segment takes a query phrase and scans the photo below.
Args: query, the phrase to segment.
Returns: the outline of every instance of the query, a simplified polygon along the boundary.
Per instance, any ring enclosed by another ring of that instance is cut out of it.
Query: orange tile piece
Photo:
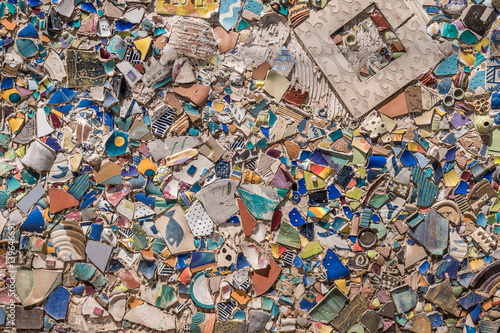
[[[143,258],[146,260],[155,260],[155,258],[153,252],[152,247],[148,247],[150,248],[141,251],[142,253]]]
[[[6,29],[10,31],[14,30],[17,25],[17,22],[11,19],[3,18],[5,19],[0,20],[0,22]]]
[[[143,302],[135,297],[133,296],[131,296],[127,301],[127,303],[131,308],[132,309],[138,306],[143,304],[145,302]]]
[[[270,265],[264,269],[256,270],[251,273],[251,277],[253,284],[255,292],[255,296],[259,296],[265,293],[274,283],[281,273],[281,267],[275,262],[273,258],[269,258]]]
[[[406,101],[406,98],[403,90],[400,90],[390,98],[386,100],[374,108],[381,113],[391,118],[401,116],[409,113]]]
[[[257,222],[255,219],[248,210],[242,200],[242,199],[238,198],[237,201],[238,206],[240,213],[241,219],[241,223],[246,237],[249,237],[252,233],[257,224]]]
[[[293,142],[289,141],[285,141],[284,143],[286,150],[288,154],[291,159],[295,159],[297,157],[300,150],[300,146],[297,144]]]
[[[189,287],[189,283],[190,285],[192,275],[189,268],[186,267],[180,276],[178,280]]]
[[[60,189],[52,187],[49,190],[50,209],[50,213],[53,214],[61,211],[68,208],[78,206],[80,202],[70,194]]]
[[[240,289],[236,290],[231,293],[231,297],[233,297],[239,304],[243,305],[247,303],[250,299],[250,296],[244,291]]]
[[[490,300],[488,300],[483,303],[482,302],[482,307],[484,311],[487,311],[493,307],[492,301]]]
[[[198,106],[203,106],[207,101],[209,96],[210,90],[210,86],[201,85],[197,84],[181,84],[180,86],[174,87],[174,92],[179,95],[185,97],[189,99]]]

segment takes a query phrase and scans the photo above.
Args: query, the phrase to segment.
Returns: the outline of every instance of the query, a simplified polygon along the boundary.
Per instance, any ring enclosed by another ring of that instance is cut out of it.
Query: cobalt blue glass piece
[[[120,20],[115,21],[115,26],[117,31],[120,32],[131,29],[135,26],[134,24],[127,21],[123,19],[118,19]]]
[[[70,292],[63,287],[59,285],[54,291],[48,298],[46,303],[44,306],[44,311],[53,318],[57,320],[65,320],[70,296]]]
[[[327,250],[326,255],[323,261],[323,266],[325,267],[328,281],[333,281],[350,275],[349,269],[344,266],[334,251],[331,248]]]
[[[311,161],[312,161],[317,164],[324,166],[328,166],[328,164],[321,153],[318,149],[316,149],[311,157]]]
[[[100,241],[100,239],[103,229],[103,224],[92,224],[90,233],[88,237],[93,240],[98,241]]]
[[[328,195],[328,197],[330,200],[335,199],[340,197],[341,195],[340,191],[336,188],[334,184],[333,183],[327,187]]]
[[[146,194],[141,192],[135,195],[134,198],[135,199],[143,203],[152,208],[154,208],[155,204],[155,198],[153,197],[146,196]]]
[[[306,223],[305,221],[298,210],[295,208],[293,208],[289,213],[289,218],[292,225],[293,226],[295,227],[303,225]]]
[[[239,252],[237,257],[236,268],[238,270],[242,269],[246,267],[249,267],[250,265],[248,261],[242,252]]]
[[[409,150],[405,149],[402,154],[400,158],[401,161],[406,167],[413,166],[417,165],[417,160]]]
[[[44,229],[45,223],[42,212],[39,210],[38,206],[35,206],[29,214],[25,221],[22,224],[19,230],[19,231],[24,232],[33,232],[42,233]]]

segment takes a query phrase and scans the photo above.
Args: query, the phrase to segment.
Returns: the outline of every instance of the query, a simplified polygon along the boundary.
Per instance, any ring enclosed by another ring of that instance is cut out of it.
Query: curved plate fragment
[[[67,261],[81,260],[85,258],[85,243],[83,231],[79,223],[72,221],[62,221],[60,224],[56,225],[51,233],[51,242],[53,245],[59,259]]]

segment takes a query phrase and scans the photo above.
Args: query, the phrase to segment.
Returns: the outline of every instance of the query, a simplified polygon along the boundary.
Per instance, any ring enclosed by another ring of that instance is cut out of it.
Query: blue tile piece
[[[458,69],[458,57],[455,53],[453,55],[442,61],[439,65],[434,72],[437,76],[442,76],[453,75],[457,73]]]
[[[441,95],[443,95],[448,94],[451,88],[452,84],[452,78],[450,77],[446,77],[448,78],[445,78],[438,83],[438,90]]]
[[[314,223],[305,223],[299,228],[299,232],[305,236],[309,241],[313,241],[315,236],[314,235]]]
[[[442,316],[438,313],[435,313],[428,315],[428,319],[429,318],[431,323],[431,327],[433,330],[437,328],[445,325],[443,321]]]
[[[6,314],[5,309],[4,307],[0,307],[0,325],[4,326],[3,325],[5,324],[5,320]]]
[[[117,272],[121,269],[125,267],[124,266],[119,260],[112,258],[111,258],[107,267],[106,272],[113,273]]]
[[[328,199],[332,200],[333,199],[339,198],[341,195],[340,191],[336,188],[336,187],[333,183],[327,187],[328,195]]]
[[[103,104],[106,109],[107,109],[118,103],[118,99],[107,90],[106,90]]]
[[[329,166],[327,162],[321,153],[318,149],[316,149],[311,157],[311,161],[312,161],[317,164],[324,166]]]
[[[462,180],[461,180],[459,184],[455,189],[454,192],[457,193],[462,194],[466,194],[469,187],[469,184],[466,182]]]
[[[25,27],[18,32],[18,37],[31,38],[37,38],[39,37],[38,32],[35,27],[32,23],[28,23]]]
[[[296,267],[303,267],[303,265],[304,265],[302,260],[299,255],[296,255],[294,259],[293,260],[293,265]]]
[[[413,166],[412,169],[412,176],[413,180],[417,185],[417,205],[423,207],[427,207],[431,206],[434,202],[435,197],[438,191],[438,187],[433,183],[427,179],[425,175],[419,167]]]
[[[436,275],[439,279],[443,279],[447,278],[451,279],[455,279],[457,278],[457,274],[461,263],[452,257],[447,255],[443,258],[446,260],[441,261],[438,266],[436,271]]]
[[[100,241],[100,239],[103,229],[103,224],[92,224],[90,233],[88,237],[93,240],[98,241]]]
[[[139,193],[135,195],[134,198],[135,199],[143,203],[151,208],[154,208],[155,204],[156,201],[154,197],[150,196],[148,196],[144,193]]]
[[[155,261],[152,261],[140,260],[137,270],[140,273],[147,279],[149,280],[153,278],[155,273],[156,265]]]
[[[46,303],[44,306],[44,311],[53,318],[57,320],[62,320],[66,318],[66,315],[70,296],[70,292],[63,287],[59,285],[54,291],[48,298]]]
[[[248,261],[242,252],[239,252],[237,257],[236,268],[238,270],[242,269],[246,267],[249,267],[250,265]]]
[[[416,166],[417,164],[417,160],[409,150],[405,149],[401,155],[400,160],[406,167],[412,166]]]
[[[19,230],[19,231],[24,232],[33,232],[42,233],[44,229],[45,223],[42,212],[40,210],[36,205],[29,214],[25,221],[22,224]]]
[[[323,261],[323,266],[325,267],[328,281],[333,281],[350,275],[349,269],[344,266],[334,251],[331,248],[327,250],[326,255]]]
[[[295,208],[293,208],[289,213],[289,218],[292,225],[293,226],[295,227],[300,226],[306,224],[306,222],[301,215],[299,211]]]
[[[90,179],[88,173],[85,173],[78,177],[77,177],[73,183],[68,190],[69,195],[70,194],[78,200],[80,200],[88,189],[89,189],[90,185]]]
[[[387,162],[387,158],[385,156],[379,155],[371,155],[369,158],[368,164],[367,167],[368,169],[375,168],[382,168],[385,164]]]
[[[355,172],[352,167],[346,166],[341,171],[337,176],[335,180],[341,187],[346,188],[351,180],[354,176]]]
[[[415,227],[409,231],[409,235],[425,247],[431,254],[438,255],[443,255],[443,253],[448,246],[449,223],[448,220],[443,217],[434,209],[430,209],[427,213],[423,222],[420,223]]]
[[[469,80],[468,87],[473,91],[480,87],[485,88],[485,83],[486,71],[483,70],[478,72]]]
[[[485,300],[489,298],[490,297],[483,294],[479,294],[472,291],[458,299],[458,303],[465,309],[469,309],[475,305],[479,304]]]

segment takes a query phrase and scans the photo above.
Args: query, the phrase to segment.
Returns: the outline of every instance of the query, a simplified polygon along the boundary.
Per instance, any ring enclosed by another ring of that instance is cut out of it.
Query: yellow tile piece
[[[274,243],[271,243],[270,245],[271,249],[271,253],[275,259],[278,259],[279,257],[279,245]]]
[[[141,59],[144,60],[148,52],[149,48],[151,44],[152,39],[149,37],[147,37],[142,39],[134,41],[134,44],[138,50],[141,54]]]
[[[362,167],[361,167],[357,169],[358,174],[359,172],[359,177],[357,177],[362,179],[366,177],[366,168]]]
[[[445,110],[441,107],[434,107],[434,110],[441,116],[445,115],[446,114]]]
[[[24,146],[22,146],[15,151],[17,156],[21,157],[20,158],[24,157],[26,152],[26,147]]]
[[[449,173],[444,174],[444,177],[445,185],[449,187],[455,187],[460,182],[460,178],[459,177],[454,169],[453,169],[448,172]]]
[[[362,137],[354,137],[352,143],[353,146],[358,149],[365,154],[367,154],[371,147],[371,145]]]
[[[346,294],[348,293],[348,287],[347,287],[345,279],[334,280],[335,285],[343,292]]]
[[[8,121],[10,126],[13,133],[17,133],[19,129],[20,129],[24,122],[24,116],[20,113],[18,113],[15,117],[11,117]]]
[[[408,142],[407,145],[408,150],[410,150],[412,152],[417,152],[418,150],[418,144],[415,142]]]
[[[481,259],[474,259],[469,261],[469,266],[470,270],[474,271],[475,270],[483,268],[485,266],[484,261],[484,260],[480,258]]]
[[[73,154],[70,158],[70,166],[72,171],[77,171],[79,167],[83,156],[79,153],[75,153],[77,154]]]
[[[428,131],[424,129],[423,129],[419,131],[419,136],[421,137],[428,138],[434,136],[434,133],[430,131]]]
[[[330,211],[324,207],[315,207],[311,206],[308,210],[309,212],[308,216],[309,215],[311,214],[318,218],[322,218]]]
[[[214,101],[213,106],[216,112],[221,112],[223,111],[225,106],[224,105],[224,104],[219,102],[215,102]]]
[[[485,38],[483,38],[477,45],[476,43],[475,50],[478,52],[482,52],[482,49],[488,47],[490,42],[489,39]]]
[[[323,326],[319,329],[319,333],[331,333],[333,330],[333,328],[327,325],[321,325]]]
[[[214,55],[209,59],[208,58],[208,62],[212,64],[212,65],[216,65],[217,61],[217,57],[218,56]]]
[[[154,176],[155,173],[157,168],[155,164],[150,161],[149,159],[145,158],[143,159],[142,159],[137,168],[138,171],[144,175],[150,177]]]
[[[59,111],[53,109],[52,111],[51,109],[51,112],[61,119],[63,118],[63,113]]]
[[[460,56],[461,61],[469,66],[473,66],[475,62],[475,58],[474,54],[470,53],[461,53]]]
[[[317,175],[323,179],[327,179],[333,172],[333,169],[329,167],[326,167]]]
[[[360,188],[356,187],[354,187],[354,188],[346,193],[346,197],[356,200],[360,200],[364,192]]]
[[[352,201],[354,202],[349,203],[349,207],[350,206],[352,210],[356,210],[361,204],[361,203],[357,201]]]
[[[65,131],[64,131],[62,144],[62,148],[67,151],[71,151],[75,146],[71,140],[72,136],[69,132]]]

